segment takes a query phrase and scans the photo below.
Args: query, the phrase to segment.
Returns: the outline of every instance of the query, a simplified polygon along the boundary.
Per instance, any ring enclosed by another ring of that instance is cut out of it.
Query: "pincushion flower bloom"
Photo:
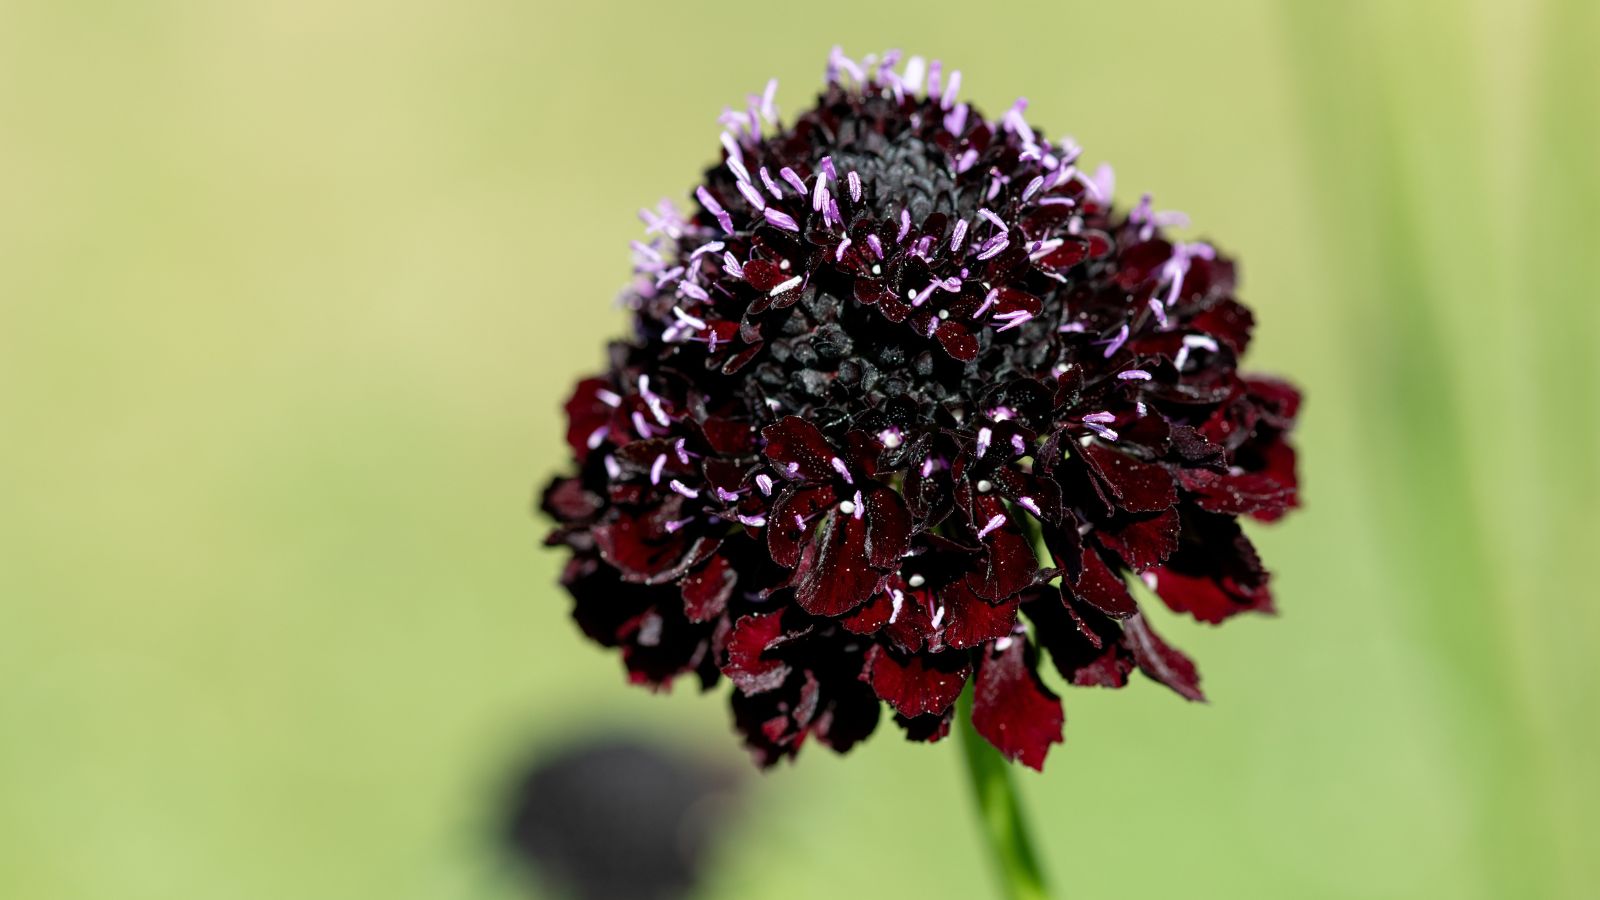
[[[1023,100],[992,121],[959,98],[960,73],[894,53],[857,62],[835,51],[817,104],[787,124],[777,114],[773,87],[723,118],[720,162],[693,191],[694,209],[681,215],[670,202],[643,213],[647,237],[634,244],[635,279],[624,295],[634,334],[612,345],[606,371],[579,383],[566,407],[573,469],[546,489],[542,507],[559,524],[549,541],[571,551],[562,579],[586,635],[619,651],[632,681],[658,689],[689,675],[708,688],[729,679],[735,726],[762,765],[793,757],[809,737],[842,752],[873,732],[885,710],[913,741],[945,737],[963,687],[974,684],[973,726],[1007,757],[1038,768],[1063,729],[1062,703],[1039,675],[1045,657],[1068,685],[1122,687],[1136,670],[1191,700],[1203,699],[1195,664],[1150,627],[1128,582],[1139,577],[1168,607],[1207,623],[1273,608],[1268,576],[1237,519],[1275,520],[1297,504],[1293,427],[1300,397],[1290,384],[1239,372],[1254,321],[1235,296],[1235,264],[1209,244],[1173,238],[1184,217],[1155,209],[1148,196],[1124,208],[1114,203],[1111,169],[1086,170],[1072,140],[1052,142],[1025,120]]]

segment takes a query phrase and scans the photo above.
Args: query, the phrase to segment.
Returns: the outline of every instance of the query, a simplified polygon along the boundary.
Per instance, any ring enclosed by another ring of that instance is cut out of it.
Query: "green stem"
[[[960,698],[955,718],[962,752],[972,787],[977,811],[1001,885],[1000,896],[1006,900],[1049,900],[1050,896],[1038,858],[1033,848],[1021,807],[1011,776],[1010,764],[983,738],[975,731],[971,723],[972,691],[969,687]]]

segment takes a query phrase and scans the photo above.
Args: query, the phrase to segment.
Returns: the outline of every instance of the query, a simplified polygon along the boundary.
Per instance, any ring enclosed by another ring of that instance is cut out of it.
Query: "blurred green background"
[[[717,151],[715,115],[777,75],[786,113],[812,97],[832,43],[858,55],[895,45],[963,68],[967,93],[993,115],[1025,93],[1031,121],[1115,164],[1124,202],[1146,189],[1242,259],[1244,298],[1259,314],[1253,368],[1288,374],[1307,387],[1304,513],[1256,535],[1276,574],[1281,615],[1211,628],[1169,621],[1164,631],[1200,661],[1212,705],[1188,706],[1147,681],[1122,692],[1068,691],[1068,743],[1023,783],[1053,878],[1067,897],[1594,897],[1600,829],[1600,613],[1590,574],[1600,530],[1600,305],[1592,283],[1600,251],[1600,5],[1588,0],[1384,3],[788,4],[442,3],[3,0],[0,25],[0,896],[22,900],[221,898],[509,898],[520,894],[487,847],[496,790],[531,747],[622,724],[742,765],[720,695],[654,697],[624,685],[619,662],[576,634],[529,498],[563,458],[557,404],[623,322],[610,301],[626,280],[635,209],[665,195],[681,199]],[[908,746],[888,729],[843,761],[818,749],[754,784],[749,813],[718,859],[708,897],[981,897],[990,888],[954,746]]]

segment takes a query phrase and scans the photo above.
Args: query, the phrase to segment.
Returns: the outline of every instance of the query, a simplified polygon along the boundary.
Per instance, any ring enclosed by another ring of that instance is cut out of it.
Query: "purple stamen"
[[[677,479],[672,479],[669,483],[669,488],[680,495],[690,499],[698,498],[700,494],[698,490],[690,488]]]
[[[982,427],[977,431],[976,453],[976,457],[981,459],[987,452],[990,447],[992,439],[992,430],[987,427]]]
[[[602,426],[591,432],[586,441],[586,446],[591,450],[598,448],[605,440],[608,437],[610,430],[609,426]]]
[[[686,448],[686,439],[678,438],[674,445],[675,452],[681,463],[685,465],[689,464],[691,459],[689,453]]]
[[[1018,497],[1017,504],[1027,510],[1036,517],[1042,518],[1042,511],[1034,499],[1027,496]]]
[[[596,393],[595,397],[608,407],[617,408],[621,403],[621,396],[608,389],[599,389]]]
[[[740,522],[748,527],[755,528],[760,528],[765,526],[767,520],[763,517],[758,515],[754,516],[741,514],[736,517]]]
[[[723,258],[725,270],[731,275],[736,278],[743,279],[744,275],[744,271],[742,266],[730,250],[724,254]]]
[[[979,308],[973,313],[972,318],[975,319],[982,317],[983,313],[996,303],[999,291],[998,287],[989,291]]]
[[[1121,380],[1130,381],[1149,381],[1153,377],[1150,372],[1140,369],[1131,369],[1118,373],[1117,378]]]
[[[987,524],[979,531],[977,537],[981,541],[993,532],[1006,524],[1006,517],[1002,514],[997,514],[989,520]]]
[[[1035,261],[1039,260],[1053,252],[1065,243],[1064,238],[1053,238],[1045,240],[1032,242],[1030,246],[1029,259]]]
[[[1009,245],[1009,238],[1002,232],[987,240],[975,258],[982,260],[988,260],[1005,251]]]
[[[951,251],[958,251],[965,238],[968,228],[968,223],[966,219],[960,219],[955,226],[950,245]]]
[[[994,212],[986,208],[979,208],[978,215],[992,223],[997,228],[1003,232],[1008,231],[1008,224]]]
[[[1169,325],[1168,318],[1166,312],[1166,307],[1161,300],[1152,297],[1146,302],[1162,329],[1166,329]]]
[[[650,472],[650,480],[653,485],[659,485],[663,471],[668,460],[666,454],[659,454],[653,463]]]
[[[804,182],[791,167],[785,166],[780,172],[780,177],[792,187],[802,197],[806,196],[807,190]]]
[[[1024,189],[1021,198],[1022,202],[1026,203],[1036,193],[1044,186],[1045,180],[1043,176],[1035,176]]]
[[[908,60],[901,80],[908,92],[915,93],[921,89],[925,71],[925,62],[920,56],[911,56]]]
[[[715,492],[719,499],[725,502],[731,503],[739,500],[739,494],[720,487],[716,487]]]
[[[661,398],[649,389],[650,379],[648,375],[641,375],[638,380],[638,390],[655,420],[665,427],[670,425],[670,421],[665,413]]]
[[[1109,343],[1104,353],[1104,358],[1109,358],[1115,354],[1124,344],[1129,336],[1129,326],[1125,323],[1120,328],[1116,335]]]
[[[897,243],[903,242],[911,227],[911,221],[908,209],[903,207],[900,218],[900,228],[896,240]]]
[[[726,233],[732,234],[734,230],[730,216],[703,185],[696,188],[696,195],[702,204],[716,219]]]
[[[965,103],[959,103],[944,116],[944,124],[947,131],[954,136],[959,137],[963,134],[969,113],[969,106]]]
[[[726,245],[720,241],[712,241],[702,245],[691,252],[689,259],[691,263],[708,254],[723,250]]]
[[[778,86],[778,80],[774,78],[768,82],[761,98],[760,110],[763,118],[770,123],[776,125],[778,120],[778,113],[775,103],[775,97]]]
[[[948,110],[952,105],[959,90],[961,82],[961,74],[960,70],[954,70],[950,75],[949,80],[941,97],[941,108]]]
[[[859,176],[856,171],[852,170],[847,174],[847,181],[852,202],[859,202],[862,194],[861,181]]]
[[[1086,415],[1082,417],[1082,421],[1086,424],[1104,424],[1114,422],[1116,418],[1115,415],[1107,411],[1098,411]]]
[[[630,417],[636,433],[641,439],[648,439],[653,436],[654,431],[645,420],[640,412],[635,410]]]
[[[783,195],[778,185],[772,177],[766,166],[762,166],[759,170],[759,174],[763,184],[771,195],[776,199],[782,199]]]
[[[959,159],[956,166],[956,173],[962,174],[969,170],[978,160],[978,152],[974,149],[970,148],[965,151]]]
[[[834,457],[830,461],[832,468],[844,479],[847,484],[855,484],[849,470],[842,458]]]
[[[851,237],[845,236],[836,249],[835,254],[836,261],[842,261],[852,242]]]
[[[779,228],[793,232],[799,232],[798,223],[789,215],[773,207],[768,207],[763,210],[763,216],[767,222]]]
[[[778,296],[783,293],[796,287],[800,286],[803,281],[803,277],[796,275],[773,287],[769,292],[769,296]]]
[[[873,251],[877,258],[881,260],[885,258],[884,250],[880,238],[875,234],[869,234],[866,239],[869,248]]]
[[[757,474],[755,481],[759,489],[764,495],[769,496],[772,494],[774,485],[773,479],[765,473]]]
[[[1020,310],[1007,313],[997,314],[992,318],[998,321],[1004,321],[1008,323],[997,329],[997,333],[1019,327],[1034,318],[1033,314],[1025,310]]]
[[[672,312],[679,321],[696,329],[703,330],[707,328],[706,322],[699,318],[686,313],[681,308],[674,306]],[[708,295],[701,291],[702,297],[699,299],[706,299]]]

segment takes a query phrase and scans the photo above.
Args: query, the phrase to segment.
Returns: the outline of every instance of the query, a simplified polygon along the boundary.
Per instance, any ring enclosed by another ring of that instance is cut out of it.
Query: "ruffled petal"
[[[982,658],[976,678],[972,719],[973,727],[1005,757],[1041,771],[1050,744],[1063,742],[1064,714],[1059,700],[1040,680],[1035,670],[1032,649],[1022,635],[997,640]]]
[[[904,654],[876,645],[868,652],[865,676],[876,695],[905,717],[942,714],[951,707],[959,696],[972,669],[966,654],[954,653],[932,654],[928,653]]]

